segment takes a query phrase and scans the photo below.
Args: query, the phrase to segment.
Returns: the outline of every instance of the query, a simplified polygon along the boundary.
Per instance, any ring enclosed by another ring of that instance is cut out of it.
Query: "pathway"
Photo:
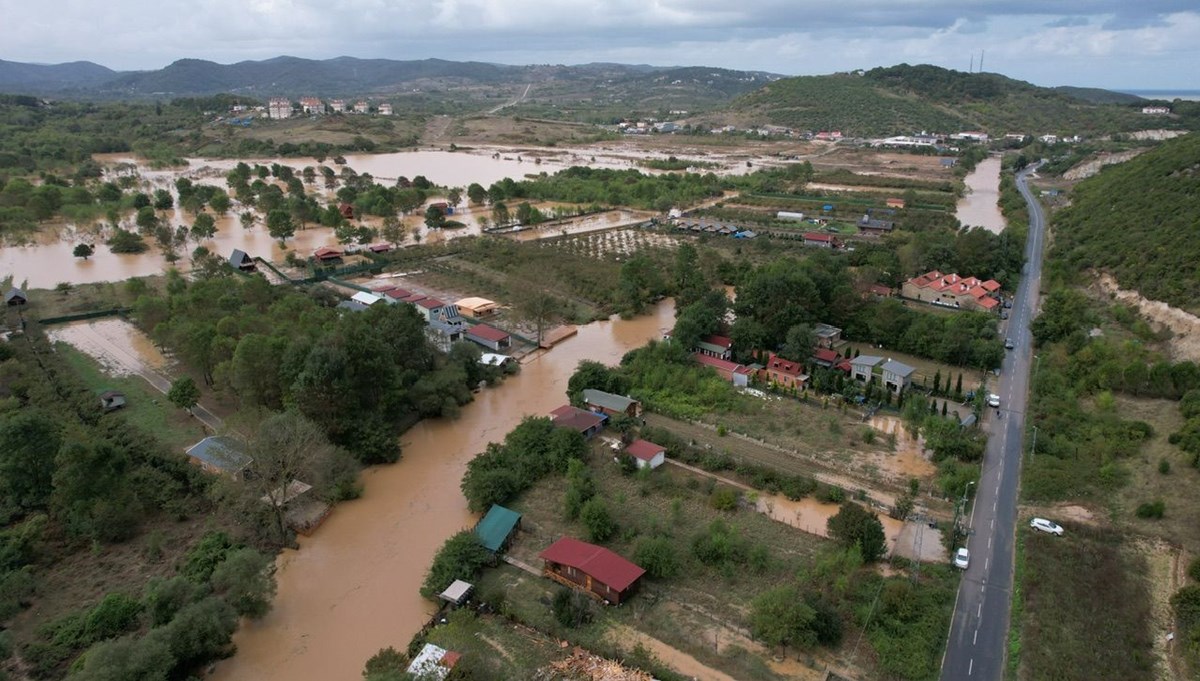
[[[526,86],[526,87],[522,94],[510,101],[493,108],[486,113],[490,114],[495,114],[504,109],[515,105],[526,99],[532,87],[532,82]]]

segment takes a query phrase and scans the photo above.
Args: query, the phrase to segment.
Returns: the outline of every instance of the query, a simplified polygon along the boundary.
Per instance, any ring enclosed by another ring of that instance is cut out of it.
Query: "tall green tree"
[[[26,409],[0,417],[0,509],[23,513],[46,508],[50,499],[55,468],[55,456],[62,443],[58,422],[43,411]]]
[[[271,237],[283,242],[295,235],[295,226],[291,216],[287,211],[278,209],[268,212],[267,221],[268,232]]]
[[[167,394],[168,400],[178,408],[190,411],[198,402],[200,395],[200,391],[191,377],[184,376],[173,382]]]
[[[869,511],[857,503],[846,501],[841,506],[838,512],[826,522],[829,534],[847,546],[857,546],[861,552],[864,561],[875,562],[886,554],[886,540],[882,525],[877,515]]]

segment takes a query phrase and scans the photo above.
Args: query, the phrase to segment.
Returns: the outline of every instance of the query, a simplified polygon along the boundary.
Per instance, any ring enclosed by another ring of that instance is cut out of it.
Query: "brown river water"
[[[522,372],[496,388],[481,391],[457,420],[425,420],[403,435],[403,457],[397,464],[369,469],[362,477],[365,489],[362,499],[340,505],[312,537],[300,539],[300,550],[285,550],[277,560],[278,593],[272,611],[260,621],[244,623],[234,638],[239,653],[218,664],[212,678],[222,681],[329,681],[358,679],[366,659],[385,646],[403,648],[436,608],[418,595],[419,586],[436,550],[450,535],[475,523],[459,487],[467,462],[489,442],[499,440],[526,415],[543,415],[566,401],[567,381],[580,360],[589,359],[615,364],[624,353],[658,337],[673,325],[674,305],[667,299],[649,314],[635,319],[598,322],[579,327],[578,334],[522,365]]]
[[[967,175],[964,181],[969,191],[957,202],[956,217],[965,226],[980,226],[998,235],[1005,228],[1006,222],[998,206],[1001,165],[1001,158],[993,156],[981,161],[972,172]]]

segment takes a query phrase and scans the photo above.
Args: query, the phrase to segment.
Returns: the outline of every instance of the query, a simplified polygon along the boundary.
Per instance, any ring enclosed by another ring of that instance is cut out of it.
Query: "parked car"
[[[1004,347],[1007,349],[1012,349],[1016,346],[1011,338],[1006,338],[1005,340]]]
[[[1009,317],[1009,313],[1006,311],[1001,311],[1000,318],[1002,320],[1007,320]]]
[[[1011,309],[1012,307],[1012,300],[1010,299],[1006,299],[1003,304],[1003,307],[1007,309]]]
[[[994,408],[999,408],[1001,403],[999,396],[993,393],[988,395],[987,400],[987,406]]]
[[[1064,528],[1057,524],[1049,520],[1041,518],[1034,518],[1029,522],[1030,527],[1037,531],[1049,533],[1059,536],[1064,535]]]
[[[953,562],[955,567],[964,570],[968,568],[969,562],[969,550],[965,547],[957,549]]]

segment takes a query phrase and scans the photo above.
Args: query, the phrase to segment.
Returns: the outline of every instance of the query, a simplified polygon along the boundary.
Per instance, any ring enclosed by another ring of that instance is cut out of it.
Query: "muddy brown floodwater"
[[[1001,167],[1001,158],[993,156],[981,161],[971,173],[966,176],[965,181],[968,191],[957,203],[956,217],[965,226],[980,226],[998,235],[1007,225],[998,205]]]
[[[526,415],[543,415],[566,401],[567,381],[581,359],[591,359],[615,365],[624,353],[658,337],[673,324],[674,305],[667,299],[649,314],[635,319],[597,322],[579,327],[578,334],[522,366],[521,372],[496,388],[482,391],[457,420],[425,420],[403,435],[403,457],[397,464],[372,468],[363,474],[364,493],[361,499],[341,505],[311,538],[301,538],[299,551],[285,550],[277,560],[278,592],[271,612],[259,622],[244,623],[236,635],[237,655],[218,664],[212,678],[222,681],[323,681],[359,679],[364,662],[382,647],[393,646],[403,649],[436,608],[418,595],[419,586],[436,550],[453,533],[472,526],[477,518],[468,512],[459,485],[468,461],[491,441],[499,440]]]

